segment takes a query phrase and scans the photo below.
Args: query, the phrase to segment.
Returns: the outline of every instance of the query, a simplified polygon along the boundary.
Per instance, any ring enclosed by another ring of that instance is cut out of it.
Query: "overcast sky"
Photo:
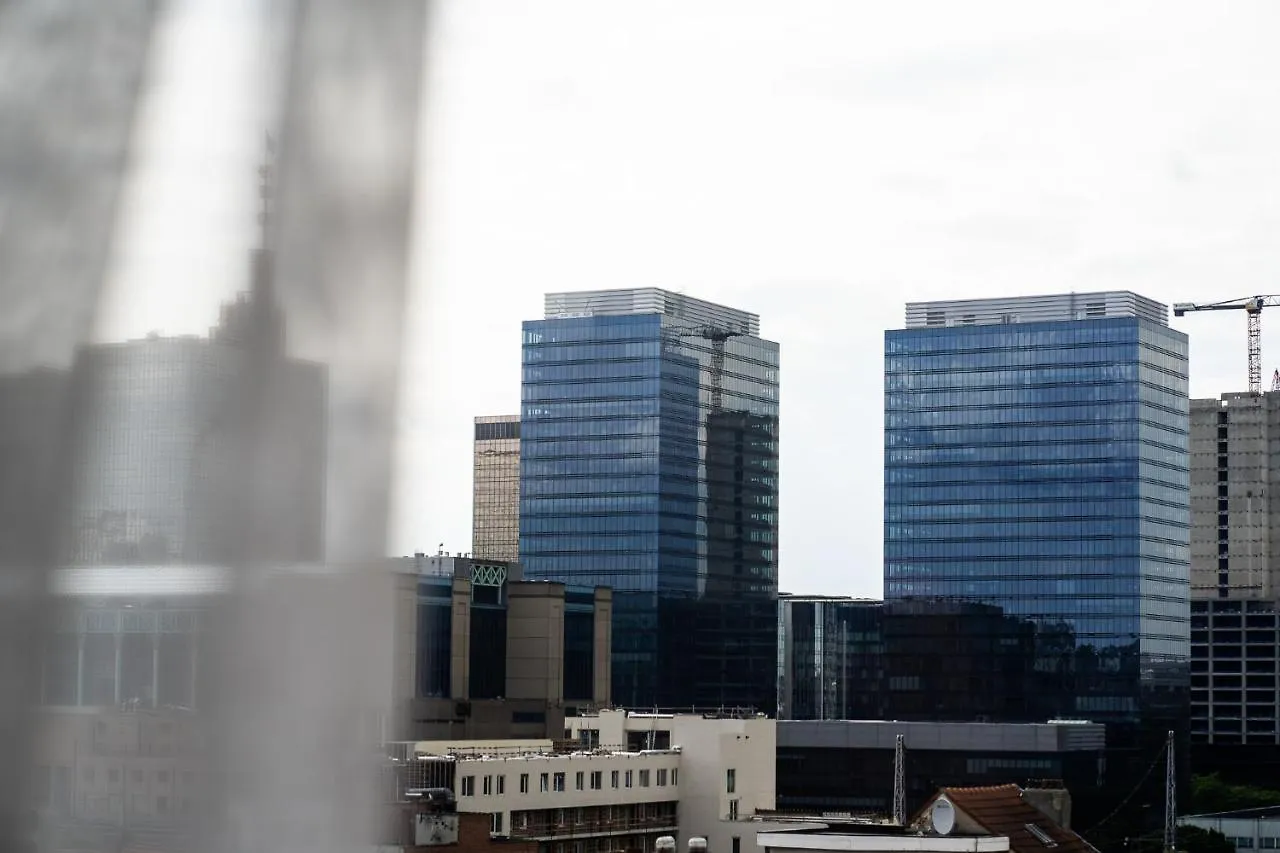
[[[851,2],[847,0],[612,2],[605,0],[455,0],[439,4],[431,30],[415,276],[393,552],[470,548],[471,417],[518,412],[520,321],[539,317],[547,290],[661,286],[760,313],[762,334],[782,344],[781,588],[794,592],[878,595],[882,585],[882,330],[902,326],[903,302],[917,300],[1128,288],[1161,301],[1208,301],[1280,290],[1280,16],[1275,2]],[[254,169],[259,152],[253,0],[181,0],[160,41],[139,166],[99,334],[106,337],[207,330],[224,295],[241,286],[254,230]],[[1192,336],[1192,396],[1245,389],[1244,315],[1196,314],[1173,322]],[[1263,326],[1264,372],[1280,366],[1280,312]]]

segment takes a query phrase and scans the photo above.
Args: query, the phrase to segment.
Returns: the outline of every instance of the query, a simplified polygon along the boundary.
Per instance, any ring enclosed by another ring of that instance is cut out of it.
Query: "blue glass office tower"
[[[1084,718],[1108,723],[1109,773],[1121,779],[1125,761],[1146,770],[1170,728],[1186,731],[1189,642],[1189,530],[1187,336],[1168,328],[1166,307],[1130,292],[912,304],[907,307],[907,328],[885,333],[885,599],[960,599],[999,607],[1037,632],[1023,670],[1035,699],[1019,713]]]
[[[756,315],[651,288],[547,295],[546,319],[526,322],[523,328],[519,549],[527,578],[614,588],[613,701],[632,707],[749,706],[772,713],[776,705],[777,568],[778,344],[760,338]]]

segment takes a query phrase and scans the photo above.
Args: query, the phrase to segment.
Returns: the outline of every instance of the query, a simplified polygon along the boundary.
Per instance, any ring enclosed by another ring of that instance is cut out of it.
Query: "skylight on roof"
[[[1052,848],[1058,846],[1056,841],[1053,840],[1042,828],[1035,824],[1027,823],[1024,826],[1034,837],[1047,847]]]

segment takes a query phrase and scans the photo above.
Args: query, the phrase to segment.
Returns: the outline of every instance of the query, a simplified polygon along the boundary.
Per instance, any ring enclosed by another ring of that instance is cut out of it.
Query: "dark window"
[[[520,422],[481,423],[475,424],[475,440],[479,441],[494,440],[508,440],[520,438]]]
[[[546,720],[546,715],[544,711],[512,711],[512,724],[545,724]]]
[[[473,604],[470,615],[471,623],[470,664],[471,682],[470,687],[471,699],[496,699],[504,696],[506,687],[507,613],[505,608]]]
[[[452,607],[448,602],[423,602],[418,604],[417,640],[418,644],[417,665],[418,696],[425,698],[450,698],[451,687],[450,678]]]
[[[595,620],[594,611],[569,610],[567,603],[564,618],[564,695],[565,700],[592,701],[594,694],[594,640]]]

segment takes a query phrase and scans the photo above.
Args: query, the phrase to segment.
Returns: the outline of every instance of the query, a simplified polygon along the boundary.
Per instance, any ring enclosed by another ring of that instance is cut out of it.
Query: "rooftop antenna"
[[[1164,853],[1175,853],[1176,847],[1176,786],[1175,763],[1175,732],[1171,730],[1167,732],[1166,755],[1165,811],[1164,834]]]
[[[893,821],[895,825],[904,826],[906,822],[905,774],[904,770],[905,758],[905,734],[897,734],[895,743],[894,762],[893,815]]]

